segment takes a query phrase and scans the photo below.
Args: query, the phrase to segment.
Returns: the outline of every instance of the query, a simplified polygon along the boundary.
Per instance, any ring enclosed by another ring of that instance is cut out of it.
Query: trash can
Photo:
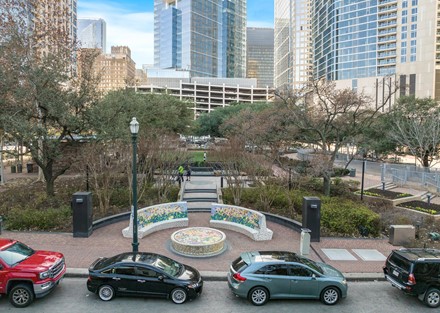
[[[27,173],[33,173],[33,163],[29,163],[26,165],[27,169]]]
[[[11,167],[11,173],[16,173],[16,167],[17,166],[13,165]]]
[[[302,218],[302,227],[310,230],[310,242],[320,242],[320,228],[321,212],[320,214],[321,206],[321,200],[316,197],[303,197]]]
[[[356,175],[356,169],[355,168],[351,168],[350,171],[349,176],[351,177],[355,177]]]
[[[92,234],[93,230],[93,223],[92,192],[75,192],[72,198],[71,205],[73,212],[73,237],[88,237]]]
[[[22,173],[22,164],[17,164],[17,173]]]

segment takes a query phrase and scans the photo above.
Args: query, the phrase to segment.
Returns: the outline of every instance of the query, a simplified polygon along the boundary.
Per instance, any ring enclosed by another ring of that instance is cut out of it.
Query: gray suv
[[[383,269],[386,280],[390,282],[395,287],[410,295],[416,296],[428,306],[432,308],[440,307],[440,250],[430,249],[413,248],[407,249],[393,250],[387,259]]]
[[[309,259],[292,252],[280,251],[260,251],[258,252],[246,252],[241,254],[240,257],[232,262],[228,276],[228,285],[235,295],[248,299],[253,304],[259,306],[264,304],[270,299],[319,299],[324,303],[328,305],[336,304],[340,299],[346,297],[347,293],[347,282],[341,272],[326,264],[313,261]]]

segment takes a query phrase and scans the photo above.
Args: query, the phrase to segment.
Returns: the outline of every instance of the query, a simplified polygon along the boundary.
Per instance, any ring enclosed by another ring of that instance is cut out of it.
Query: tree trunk
[[[323,178],[323,192],[325,196],[330,196],[331,184],[331,177],[326,173],[324,173]]]

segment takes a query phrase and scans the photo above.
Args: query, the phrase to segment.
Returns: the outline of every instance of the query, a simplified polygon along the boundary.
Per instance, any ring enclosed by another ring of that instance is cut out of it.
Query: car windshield
[[[162,270],[169,275],[173,277],[178,277],[183,270],[184,266],[181,264],[169,258],[162,256],[158,256],[156,260],[152,265]]]
[[[0,251],[0,258],[7,264],[11,267],[16,265],[29,257],[35,253],[35,251],[29,247],[22,243],[18,242],[16,242],[16,243],[4,250]]]
[[[323,270],[318,264],[311,260],[306,258],[300,257],[299,259],[301,263],[306,265],[310,267],[312,269],[322,274],[324,274],[324,272]]]

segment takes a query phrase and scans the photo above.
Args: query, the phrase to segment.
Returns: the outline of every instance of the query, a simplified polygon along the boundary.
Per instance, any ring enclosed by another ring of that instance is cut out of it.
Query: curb
[[[365,281],[384,281],[385,279],[383,273],[343,273],[347,280],[352,282]],[[227,272],[213,271],[202,271],[201,275],[204,281],[227,281]],[[84,268],[68,268],[65,275],[66,278],[88,278],[88,269]]]

